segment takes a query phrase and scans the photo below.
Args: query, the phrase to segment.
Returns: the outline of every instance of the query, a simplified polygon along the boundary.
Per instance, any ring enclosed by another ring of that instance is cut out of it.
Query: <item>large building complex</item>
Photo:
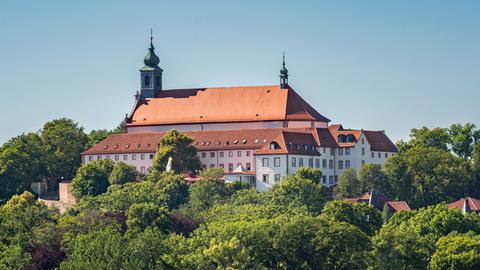
[[[224,169],[227,180],[237,180],[255,184],[258,190],[266,190],[281,181],[282,177],[295,172],[298,168],[307,166],[321,169],[324,176],[323,182],[326,186],[335,184],[343,170],[349,168],[359,169],[362,164],[371,163],[381,164],[391,155],[397,151],[395,146],[383,131],[373,131],[346,129],[341,125],[329,125],[330,120],[319,113],[303,99],[288,83],[288,71],[285,66],[285,57],[280,72],[280,85],[163,90],[162,85],[162,71],[151,40],[149,51],[144,60],[145,66],[140,69],[141,85],[140,90],[135,96],[135,103],[131,112],[125,119],[126,133],[111,135],[81,155],[84,163],[100,159],[110,159],[134,165],[142,173],[148,172],[162,136],[170,129],[176,129],[193,138],[203,168],[220,167]]]

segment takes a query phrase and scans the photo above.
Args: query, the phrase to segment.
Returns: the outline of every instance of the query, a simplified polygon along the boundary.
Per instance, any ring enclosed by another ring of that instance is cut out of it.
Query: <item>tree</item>
[[[152,165],[153,169],[161,172],[165,171],[169,158],[172,158],[172,170],[177,173],[194,172],[200,169],[200,161],[197,155],[196,148],[192,145],[193,139],[192,139],[173,129],[167,132],[164,137],[160,141],[160,147],[158,150]]]
[[[65,118],[61,118],[46,123],[41,131],[41,136],[43,143],[44,143],[48,161],[47,166],[50,182],[53,186],[53,188],[56,188],[56,183],[63,178],[63,179],[68,180],[73,178],[77,169],[81,164],[81,158],[80,153],[85,150],[88,144],[88,136],[84,133],[83,128],[78,126],[73,120]]]
[[[153,227],[157,228],[163,232],[168,232],[172,226],[171,225],[171,221],[168,215],[168,212],[166,208],[158,206],[152,203],[142,203],[138,204],[134,204],[130,207],[126,213],[127,217],[127,225],[130,230],[135,230],[142,231],[149,227]]]
[[[156,183],[156,186],[162,190],[168,197],[168,202],[167,202],[169,210],[177,209],[181,205],[187,202],[189,194],[188,187],[184,180],[182,176],[178,174],[174,174],[173,172],[167,172],[161,173],[154,171],[149,173],[146,180]]]
[[[458,124],[452,124],[448,130],[448,133],[450,137],[450,142],[452,151],[459,156],[465,159],[467,159],[471,157],[474,145],[480,138],[480,130],[475,130],[475,124],[468,123],[464,125]]]
[[[472,233],[463,234],[453,233],[439,239],[436,244],[437,248],[430,261],[430,269],[435,270],[448,269],[469,270],[480,269],[480,235],[476,235]]]
[[[12,195],[17,194],[30,189],[30,184],[33,182],[40,181],[45,177],[47,173],[45,169],[46,163],[44,156],[44,146],[39,136],[33,132],[28,134],[19,136],[11,139],[0,148],[0,202],[9,199]]]
[[[224,184],[222,182],[214,181],[202,180],[194,183],[190,186],[189,207],[196,212],[199,212],[207,209],[213,206],[214,204],[222,202],[227,194],[227,191]]]
[[[382,166],[378,164],[365,164],[360,167],[359,173],[359,180],[361,192],[368,192],[374,190],[380,191],[383,193],[388,193],[390,190],[387,179],[385,175],[382,170]]]
[[[443,128],[436,128],[430,129],[426,127],[423,127],[419,129],[411,129],[410,139],[411,138],[409,142],[405,144],[400,145],[405,147],[399,147],[400,152],[416,146],[425,147],[435,148],[447,151],[450,140],[449,134],[447,129]]]
[[[338,198],[343,198],[356,197],[360,195],[361,195],[361,190],[360,183],[357,177],[355,170],[351,168],[348,168],[343,171],[339,178],[338,184],[336,185],[335,190],[335,196]]]
[[[327,202],[320,216],[327,219],[332,219],[343,222],[346,222],[355,226],[362,230],[365,233],[371,237],[382,225],[382,220],[379,211],[373,207],[368,205],[364,203],[352,203],[347,201],[341,200]]]
[[[109,183],[113,185],[113,184],[117,184],[121,185],[126,183],[128,182],[132,182],[136,180],[138,174],[136,169],[135,166],[129,165],[123,162],[116,162],[108,178]]]
[[[61,264],[60,269],[65,270],[101,270],[111,270],[122,269],[122,262],[125,245],[121,235],[114,227],[109,227],[97,231],[93,231],[83,234],[79,234],[75,239],[73,243],[73,248],[65,261]]]
[[[19,245],[13,245],[7,246],[0,242],[0,269],[17,270],[22,270],[26,268],[31,262],[31,258],[30,254],[26,253],[22,249]]]
[[[128,241],[125,248],[125,253],[123,256],[123,269],[141,270],[146,269],[175,269],[165,256],[170,253],[172,248],[164,240],[166,237],[161,231],[156,228],[149,227],[145,231],[137,233],[128,238]],[[179,243],[175,243],[176,246]]]
[[[390,219],[393,214],[389,206],[387,205],[389,204],[384,204],[384,205],[381,216],[384,223],[387,223],[389,219]]]
[[[304,179],[309,180],[317,184],[320,184],[322,180],[322,175],[323,175],[320,169],[313,168],[311,167],[301,167],[303,168],[299,168],[294,174],[296,178],[300,178]]]
[[[87,163],[81,166],[72,182],[73,194],[78,200],[85,196],[95,196],[106,192],[109,184],[108,180],[115,164],[109,159],[104,160],[99,160]]]
[[[92,130],[88,135],[88,144],[87,148],[93,147],[95,145],[110,135],[114,133],[115,132],[105,129],[100,129],[98,130]]]
[[[204,181],[223,181],[224,175],[224,170],[221,168],[210,168],[206,170],[202,170],[200,173],[200,178]]]
[[[449,152],[435,148],[419,147],[415,147],[400,153],[388,159],[384,165],[384,171],[388,177],[392,197],[402,200],[407,200],[415,207],[420,207],[445,201],[452,201],[460,197],[464,196],[465,192],[472,188],[473,182],[470,164],[466,161],[453,155]]]

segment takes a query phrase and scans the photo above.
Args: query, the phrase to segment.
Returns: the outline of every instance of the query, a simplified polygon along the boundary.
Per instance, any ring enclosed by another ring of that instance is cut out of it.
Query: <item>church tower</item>
[[[286,69],[285,60],[285,53],[283,53],[283,60],[282,67],[280,71],[280,88],[283,89],[287,89],[288,87],[288,70]]]
[[[149,98],[153,98],[157,96],[160,91],[162,91],[162,74],[163,70],[157,65],[161,62],[159,58],[154,51],[153,40],[153,36],[151,33],[149,51],[145,57],[144,62],[145,66],[140,69],[141,81],[141,87],[140,96],[142,99]]]

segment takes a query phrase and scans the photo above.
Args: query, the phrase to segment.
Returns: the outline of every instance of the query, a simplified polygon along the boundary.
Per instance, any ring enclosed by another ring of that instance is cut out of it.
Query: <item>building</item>
[[[386,204],[389,208],[391,213],[395,213],[401,211],[409,211],[411,210],[407,202],[403,201],[393,201],[386,196],[382,193],[373,190],[370,192],[366,192],[361,196],[357,198],[348,198],[344,200],[354,203],[365,203],[372,206],[381,211],[383,211]]]
[[[472,213],[480,214],[480,200],[475,198],[469,197],[465,197],[453,202],[448,204],[447,207],[451,209],[457,209],[461,210],[463,214],[469,213],[474,212]]]
[[[149,51],[144,60],[145,66],[140,69],[140,91],[136,94],[133,108],[125,118],[126,133],[112,135],[81,154],[84,164],[99,159],[111,159],[115,161],[122,161],[135,166],[142,173],[148,172],[162,136],[170,129],[176,129],[193,138],[203,168],[222,167],[225,172],[227,181],[241,180],[256,185],[258,190],[266,190],[281,181],[282,177],[295,172],[298,168],[308,166],[321,169],[324,175],[323,184],[334,185],[345,168],[359,169],[362,164],[369,163],[381,164],[398,150],[383,131],[374,131],[346,129],[341,125],[330,125],[330,120],[322,115],[304,100],[288,83],[288,71],[283,58],[279,85],[208,88],[182,89],[166,90],[162,88],[162,77],[163,69],[159,68],[160,59],[155,55],[153,43],[151,38]]]

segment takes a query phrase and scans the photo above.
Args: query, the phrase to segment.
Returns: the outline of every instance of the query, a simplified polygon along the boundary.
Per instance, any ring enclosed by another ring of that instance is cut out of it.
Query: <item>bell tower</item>
[[[288,70],[286,69],[285,58],[285,51],[283,54],[283,58],[282,67],[280,71],[280,88],[283,89],[287,89],[288,87]]]
[[[149,51],[145,57],[144,62],[145,66],[140,69],[141,80],[141,84],[140,99],[153,98],[157,96],[160,91],[162,91],[162,76],[163,70],[157,65],[161,62],[159,58],[154,51],[155,47],[153,45],[153,35],[151,30],[150,44]]]

